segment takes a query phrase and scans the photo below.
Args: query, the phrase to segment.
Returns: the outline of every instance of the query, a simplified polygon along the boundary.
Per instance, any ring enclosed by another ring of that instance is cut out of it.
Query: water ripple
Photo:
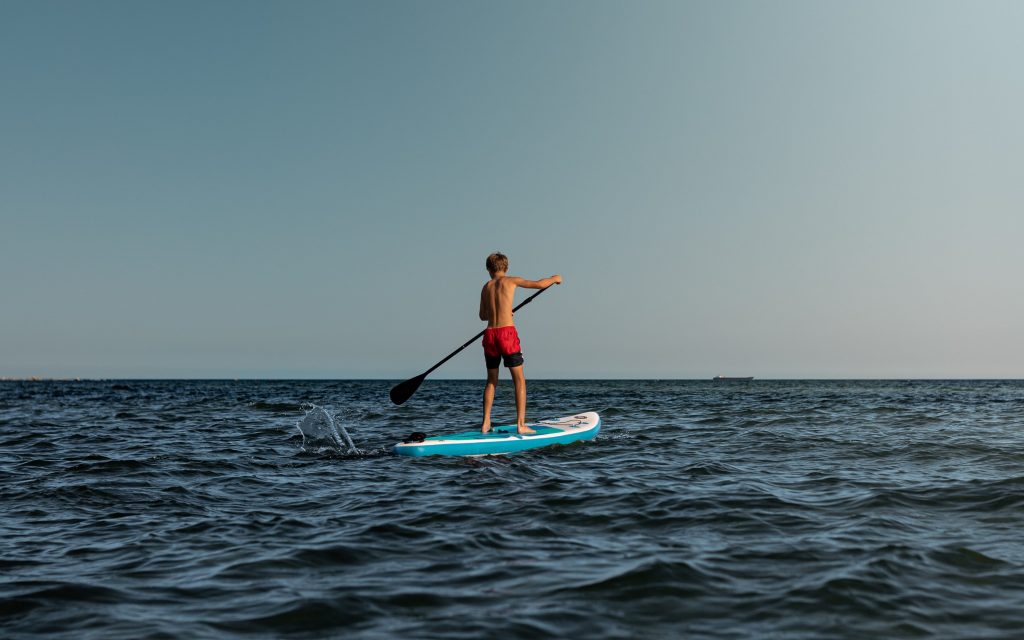
[[[390,445],[412,430],[441,431],[476,424],[480,383],[428,380],[411,403],[393,408],[384,381],[269,381],[0,383],[0,619],[5,637],[148,638],[180,637],[539,638],[709,638],[1018,637],[1024,624],[1024,420],[1024,383],[992,381],[762,381],[736,386],[674,381],[530,381],[532,416],[539,417],[586,409],[601,411],[605,426],[599,440],[501,458],[408,460],[390,456]],[[504,384],[495,399],[499,418],[510,419],[511,390]],[[340,445],[331,428],[350,434],[359,451]]]

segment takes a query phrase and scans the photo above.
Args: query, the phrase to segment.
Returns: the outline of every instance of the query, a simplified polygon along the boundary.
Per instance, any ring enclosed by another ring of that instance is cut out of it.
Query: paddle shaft
[[[486,330],[477,334],[461,346],[422,374],[421,377],[425,377],[448,361],[482,336]],[[529,303],[535,298],[552,286],[551,285],[542,289],[527,298],[513,309],[513,313],[517,311]]]

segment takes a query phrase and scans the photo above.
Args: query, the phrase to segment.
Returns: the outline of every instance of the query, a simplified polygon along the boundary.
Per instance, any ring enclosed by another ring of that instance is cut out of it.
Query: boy
[[[562,284],[562,278],[558,274],[536,281],[506,275],[508,267],[508,258],[499,252],[489,255],[485,264],[491,278],[482,288],[479,315],[480,320],[488,322],[483,339],[483,344],[487,374],[483,403],[483,421],[481,431],[486,434],[491,430],[490,416],[501,360],[509,370],[514,383],[517,418],[517,433],[525,435],[537,433],[526,426],[526,385],[523,369],[524,361],[512,313],[516,286],[531,289],[543,289],[554,284]]]

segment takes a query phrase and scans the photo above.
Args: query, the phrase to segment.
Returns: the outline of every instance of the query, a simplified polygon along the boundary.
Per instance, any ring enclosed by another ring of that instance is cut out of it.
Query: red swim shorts
[[[484,333],[483,344],[486,365],[488,369],[497,369],[502,359],[507,368],[515,367],[523,365],[524,361],[517,331],[514,325],[494,328],[487,328]]]

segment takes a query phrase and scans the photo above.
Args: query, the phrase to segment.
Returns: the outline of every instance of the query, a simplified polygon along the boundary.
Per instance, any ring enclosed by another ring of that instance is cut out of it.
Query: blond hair
[[[489,273],[493,274],[500,271],[503,272],[507,272],[508,268],[508,257],[499,252],[494,252],[487,257],[485,265]]]

